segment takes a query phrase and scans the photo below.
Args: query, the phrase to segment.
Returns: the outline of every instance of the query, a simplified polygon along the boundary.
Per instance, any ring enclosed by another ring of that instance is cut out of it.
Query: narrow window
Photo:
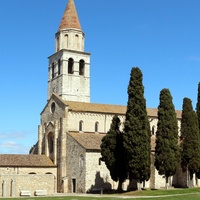
[[[79,63],[79,75],[84,75],[84,74],[85,61],[84,60],[80,60]]]
[[[99,165],[101,165],[101,158],[99,158]]]
[[[49,133],[48,136],[48,142],[49,152],[50,154],[53,153],[53,133]]]
[[[95,125],[95,132],[96,132],[100,131],[98,130],[99,126],[99,122],[96,122]]]
[[[67,48],[68,48],[68,34],[66,34],[65,37],[65,42],[66,42],[64,47]]]
[[[74,60],[71,58],[69,58],[68,63],[68,72],[69,74],[73,74],[73,70]]]
[[[55,67],[53,62],[52,64],[52,80],[55,76],[54,72],[55,74]]]
[[[83,131],[83,121],[81,121],[83,120],[79,121],[79,131]]]
[[[79,36],[77,35],[75,35],[76,48],[79,49]]]
[[[155,126],[152,126],[152,135],[156,134],[155,133]]]
[[[58,53],[60,46],[59,48],[60,44],[60,40],[58,36],[57,38],[57,51]]]
[[[61,62],[59,58],[58,63],[58,75],[60,75]]]

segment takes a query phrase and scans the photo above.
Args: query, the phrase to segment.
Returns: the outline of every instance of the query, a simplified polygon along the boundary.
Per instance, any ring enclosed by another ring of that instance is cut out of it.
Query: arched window
[[[101,165],[101,158],[99,158],[99,159],[98,162],[99,160],[99,165]]]
[[[156,134],[155,133],[155,126],[152,126],[152,135]]]
[[[52,65],[52,80],[55,76],[55,67],[53,62]]]
[[[35,172],[31,172],[28,174],[37,174]]]
[[[76,48],[79,49],[79,37],[77,33],[75,36]]]
[[[71,58],[69,58],[68,63],[68,72],[69,74],[73,74],[73,70],[74,60]]]
[[[84,75],[85,61],[81,59],[79,62],[79,75]]]
[[[48,145],[50,155],[52,152],[53,154],[53,133],[49,133],[48,136]]]
[[[58,75],[60,75],[61,63],[60,58],[58,61]]]
[[[99,127],[99,122],[95,122],[95,132],[98,132],[99,130],[98,131]]]
[[[81,121],[83,120],[79,121],[79,131],[83,131],[83,121]]]
[[[68,48],[68,34],[65,35],[65,40],[66,42],[64,47],[67,48]]]

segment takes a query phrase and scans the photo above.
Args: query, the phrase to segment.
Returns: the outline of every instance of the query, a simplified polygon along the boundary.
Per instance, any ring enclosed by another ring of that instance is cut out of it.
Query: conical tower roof
[[[59,30],[64,29],[72,28],[82,30],[81,27],[79,20],[78,15],[76,11],[76,6],[75,8],[74,0],[68,0],[68,4],[67,5],[62,19],[59,27]]]

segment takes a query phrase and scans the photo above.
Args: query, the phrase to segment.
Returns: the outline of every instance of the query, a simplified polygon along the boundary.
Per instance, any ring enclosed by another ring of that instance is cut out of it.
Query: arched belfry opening
[[[61,73],[61,60],[59,58],[58,63],[58,75],[62,74]]]
[[[84,75],[85,67],[85,62],[82,58],[79,62],[79,75]]]
[[[68,74],[73,74],[73,73],[74,69],[73,71],[74,64],[74,60],[71,58],[69,58],[68,63]]]

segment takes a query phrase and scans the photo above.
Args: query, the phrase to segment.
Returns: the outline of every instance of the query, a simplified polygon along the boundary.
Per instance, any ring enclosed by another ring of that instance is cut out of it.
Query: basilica
[[[100,145],[103,137],[109,130],[113,116],[117,114],[121,121],[121,129],[123,129],[123,123],[125,120],[126,106],[95,103],[90,103],[90,53],[84,51],[85,34],[83,33],[76,9],[74,0],[68,0],[66,8],[55,36],[55,52],[48,57],[48,92],[47,103],[41,112],[41,123],[38,127],[38,142],[31,150],[29,155],[0,155],[0,181],[3,185],[0,188],[0,196],[6,197],[15,196],[28,196],[51,195],[57,193],[83,193],[108,190],[117,188],[117,183],[112,180],[104,162],[101,161]],[[165,177],[159,175],[154,166],[154,155],[156,135],[157,119],[157,108],[147,108],[147,111],[151,129],[151,158],[152,162],[151,167],[151,177],[149,181],[144,184],[146,188],[158,189],[165,186]],[[185,175],[179,170],[176,176],[170,178],[170,186],[184,187],[187,185]],[[181,111],[176,111],[179,128],[181,119]],[[123,184],[123,189],[127,190],[129,186],[128,180]]]

